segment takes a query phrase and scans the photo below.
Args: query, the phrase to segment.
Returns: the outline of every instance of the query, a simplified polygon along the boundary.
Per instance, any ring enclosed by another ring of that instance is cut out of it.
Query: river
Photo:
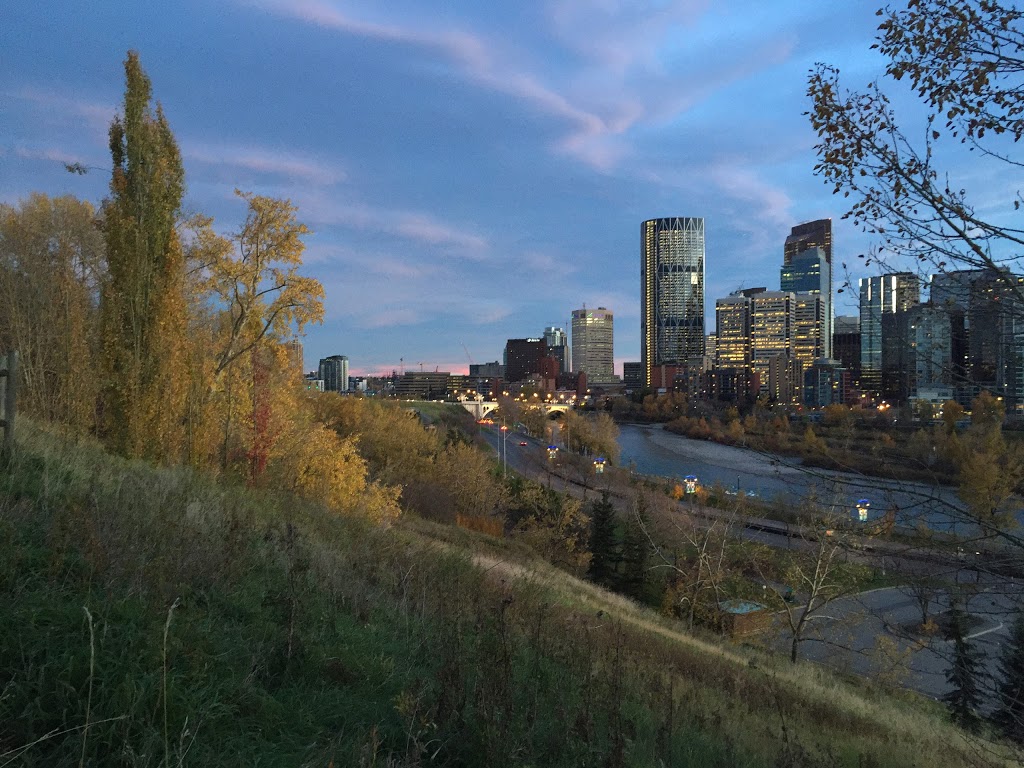
[[[953,519],[948,513],[952,505],[962,506],[952,488],[909,482],[898,482],[855,474],[801,466],[800,459],[762,454],[751,450],[683,437],[664,430],[661,425],[619,424],[619,443],[621,450],[620,465],[633,467],[640,474],[682,479],[687,475],[695,475],[703,486],[719,485],[730,491],[740,490],[766,500],[792,504],[812,496],[823,504],[853,516],[858,500],[867,499],[870,503],[870,519],[876,518],[895,507],[899,526],[912,527],[922,523],[935,530],[951,530]]]

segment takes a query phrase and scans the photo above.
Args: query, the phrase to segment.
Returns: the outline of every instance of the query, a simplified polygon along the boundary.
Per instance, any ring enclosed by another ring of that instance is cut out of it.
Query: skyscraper
[[[861,387],[876,395],[880,395],[882,390],[883,352],[883,323],[885,318],[906,310],[919,303],[919,278],[912,273],[894,273],[881,276],[859,279],[860,299],[861,367]]]
[[[814,359],[832,356],[832,269],[826,250],[820,246],[813,246],[791,255],[787,254],[780,273],[780,289],[785,292],[817,296],[818,302],[799,299],[797,336],[800,340],[795,344],[794,353],[806,367],[810,366]]]
[[[349,359],[342,355],[333,355],[319,360],[318,373],[319,379],[324,380],[324,391],[343,392],[348,390]]]
[[[822,248],[825,254],[826,262],[831,266],[833,262],[832,237],[831,219],[822,219],[800,224],[791,228],[791,233],[786,239],[784,246],[784,264],[789,265],[793,258],[802,252],[812,248]]]
[[[569,372],[570,366],[570,359],[567,334],[563,328],[559,327],[547,327],[544,331],[544,339],[547,345],[549,355],[556,358],[559,362],[559,373],[565,373]]]
[[[645,386],[651,386],[653,366],[682,365],[689,359],[703,356],[705,348],[704,296],[705,268],[705,226],[703,218],[674,217],[646,220],[641,225],[641,348]]]
[[[572,342],[572,368],[574,373],[585,372],[589,383],[610,383],[614,381],[613,334],[613,313],[602,306],[594,310],[585,308],[573,311],[571,320]]]

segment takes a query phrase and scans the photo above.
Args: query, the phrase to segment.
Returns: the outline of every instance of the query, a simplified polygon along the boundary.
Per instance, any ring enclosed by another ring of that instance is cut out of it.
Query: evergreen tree
[[[606,587],[613,587],[616,571],[621,555],[615,529],[615,511],[606,491],[601,498],[593,503],[591,510],[591,521],[589,545],[591,557],[586,577],[591,581]]]
[[[160,107],[151,108],[151,83],[140,64],[137,52],[129,51],[125,62],[126,84],[123,116],[114,118],[108,135],[113,164],[109,198],[103,204],[104,231],[109,271],[101,295],[104,377],[104,435],[113,449],[126,455],[169,460],[179,459],[184,437],[185,410],[184,363],[187,350],[187,316],[184,253],[176,230],[184,189],[184,173],[177,144]]]
[[[1004,648],[1000,661],[1000,680],[998,688],[998,706],[993,715],[993,720],[1006,737],[1020,744],[1024,744],[1024,616],[1018,616],[1012,627],[1009,644]]]
[[[981,693],[978,686],[979,662],[977,651],[969,645],[965,639],[967,626],[966,617],[958,604],[954,603],[950,612],[953,653],[952,665],[947,674],[947,681],[952,685],[952,689],[942,697],[949,709],[954,722],[965,730],[976,732],[980,724],[980,719],[977,713],[982,701]]]
[[[619,591],[636,600],[643,600],[648,580],[648,563],[650,552],[650,543],[646,532],[647,524],[647,512],[646,501],[642,495],[638,495],[635,504],[635,512],[627,518],[624,531],[622,547],[622,571],[619,584]]]

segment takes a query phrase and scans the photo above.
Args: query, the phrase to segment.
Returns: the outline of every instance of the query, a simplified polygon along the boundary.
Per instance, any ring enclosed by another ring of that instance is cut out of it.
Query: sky
[[[884,60],[870,48],[878,21],[874,4],[858,0],[815,2],[744,0],[557,0],[514,3],[308,0],[187,0],[165,3],[4,1],[0,16],[0,202],[16,204],[31,193],[72,194],[98,204],[108,191],[110,161],[106,131],[123,98],[125,51],[136,49],[182,150],[186,173],[185,209],[212,215],[223,234],[237,230],[246,212],[234,189],[289,199],[308,228],[303,270],[326,287],[325,320],[303,338],[307,371],[331,353],[349,356],[352,375],[373,375],[400,369],[466,371],[469,364],[500,360],[506,339],[540,336],[547,325],[569,328],[572,309],[602,306],[615,312],[615,368],[640,357],[640,224],[646,218],[692,215],[705,218],[707,331],[714,331],[714,300],[744,286],[778,289],[783,243],[791,225],[818,218],[833,217],[835,262],[853,262],[872,242],[841,217],[845,202],[813,174],[815,136],[807,121],[806,73],[818,60],[835,64],[856,88],[883,74]],[[836,301],[837,314],[851,314],[848,291]],[[89,166],[84,177],[66,173],[64,162]]]

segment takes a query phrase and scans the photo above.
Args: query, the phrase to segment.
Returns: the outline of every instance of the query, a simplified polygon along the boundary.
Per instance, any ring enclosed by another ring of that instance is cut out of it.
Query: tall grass
[[[0,468],[0,766],[109,765],[488,765],[602,766],[971,765],[967,744],[935,712],[848,687],[812,668],[788,669],[766,657],[681,635],[669,621],[533,560],[522,548],[473,531],[410,520],[386,530],[341,517],[291,497],[214,484],[186,469],[159,470],[107,456],[94,444],[69,444],[25,422],[16,453]]]

